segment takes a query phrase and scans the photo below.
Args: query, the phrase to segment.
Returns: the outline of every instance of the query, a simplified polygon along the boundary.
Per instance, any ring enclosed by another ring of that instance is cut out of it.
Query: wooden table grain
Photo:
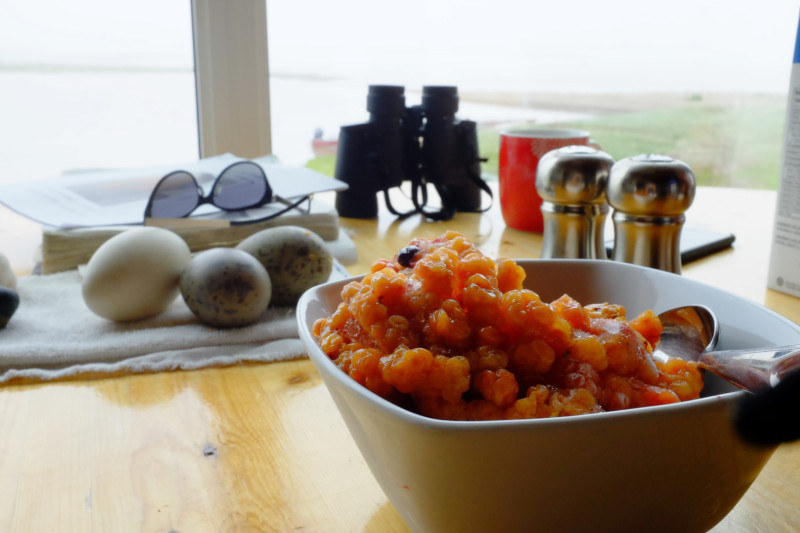
[[[204,532],[237,531],[404,532],[408,530],[371,476],[323,384],[308,360],[97,379],[78,379],[55,383],[21,384],[0,387],[0,531]],[[775,192],[701,188],[687,216],[687,225],[732,231],[737,237],[733,248],[684,266],[684,275],[760,302],[795,321],[800,321],[800,299],[765,289],[775,198]],[[389,256],[415,236],[435,236],[450,228],[464,233],[490,255],[517,258],[538,257],[542,237],[506,228],[496,204],[487,214],[459,214],[450,222],[427,222],[416,215],[400,222],[386,212],[371,220],[342,219],[342,225],[359,248],[359,262],[348,267],[353,274],[365,271],[375,258]],[[719,532],[787,532],[800,530],[800,443],[781,446],[735,509],[713,530]],[[31,270],[40,227],[0,208],[0,247],[21,275]]]

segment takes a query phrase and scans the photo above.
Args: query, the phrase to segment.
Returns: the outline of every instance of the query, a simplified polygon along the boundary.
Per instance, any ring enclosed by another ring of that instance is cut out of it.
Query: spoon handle
[[[789,373],[776,385],[745,396],[738,405],[734,418],[734,423],[738,432],[743,439],[753,444],[767,446],[772,446],[800,439],[800,424],[796,415],[800,410],[800,372],[796,371]]]
[[[764,349],[748,349],[715,351],[703,353],[698,362],[699,366],[708,370],[744,389],[754,391],[767,387],[775,387],[793,370],[800,368],[800,345],[789,345]]]

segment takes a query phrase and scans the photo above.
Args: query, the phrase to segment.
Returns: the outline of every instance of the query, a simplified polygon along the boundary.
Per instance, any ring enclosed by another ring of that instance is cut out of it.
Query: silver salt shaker
[[[685,219],[685,212],[693,202],[696,186],[695,177],[689,167],[681,161],[663,155],[645,154],[620,160],[612,167],[607,187],[607,201],[615,209],[612,217],[615,233],[612,260],[647,266],[679,274],[681,273],[680,236]]]
[[[604,196],[610,170],[615,160],[605,152],[584,145],[577,145],[555,149],[543,155],[537,166],[536,185],[539,194],[543,200],[541,208],[544,222],[541,258],[602,259],[607,258],[603,240],[605,220],[610,209]]]

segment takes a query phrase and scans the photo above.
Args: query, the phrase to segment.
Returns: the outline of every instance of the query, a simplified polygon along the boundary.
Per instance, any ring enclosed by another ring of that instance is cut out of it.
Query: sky
[[[786,92],[800,6],[795,1],[727,2],[712,0],[671,0],[668,4],[626,0],[550,2],[510,0],[408,0],[401,2],[374,0],[267,0],[271,74],[278,76],[311,76],[345,78],[367,83],[452,84],[475,89],[590,92],[655,90],[676,91],[730,90],[735,91]],[[118,0],[3,0],[0,4],[0,66],[24,64],[130,66],[164,68],[192,68],[190,1],[186,0],[140,0],[131,3]]]
[[[572,0],[566,2],[446,0],[411,0],[379,15],[375,6],[398,5],[362,0],[320,3],[311,18],[301,13],[300,2],[285,1],[267,3],[271,42],[284,44],[273,56],[273,69],[299,71],[312,65],[317,71],[345,70],[353,77],[362,73],[389,78],[407,76],[435,83],[449,79],[480,83],[490,88],[521,87],[586,91],[608,87],[661,87],[673,90],[731,89],[736,90],[785,90],[798,19],[798,3],[782,0],[755,3],[700,0],[673,0],[669,2]],[[348,57],[348,66],[340,66],[344,57]]]

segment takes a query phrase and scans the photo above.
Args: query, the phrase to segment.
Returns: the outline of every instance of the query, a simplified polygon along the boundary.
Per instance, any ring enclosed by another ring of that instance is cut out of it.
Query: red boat
[[[323,139],[323,131],[321,128],[317,128],[314,133],[314,137],[312,141],[312,149],[315,157],[321,157],[333,155],[336,155],[338,147],[338,139]]]

